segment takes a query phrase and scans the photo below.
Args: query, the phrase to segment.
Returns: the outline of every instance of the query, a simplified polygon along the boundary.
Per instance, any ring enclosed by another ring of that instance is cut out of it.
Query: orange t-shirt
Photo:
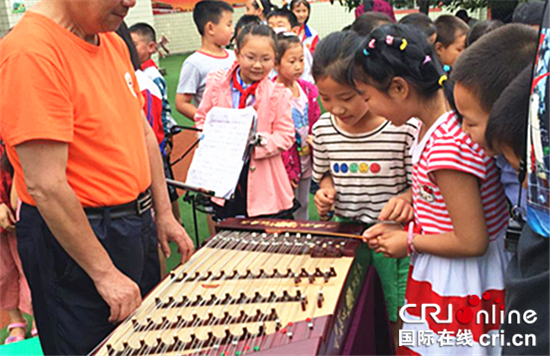
[[[146,147],[142,115],[142,105],[143,101],[127,49],[123,41],[114,33],[100,34],[98,47],[86,42],[45,16],[28,11],[18,24],[0,43],[0,111],[2,136],[15,171],[15,182],[20,199],[27,204],[36,205],[27,191],[15,146],[33,140],[49,140],[68,143],[67,180],[84,207],[94,207],[118,205],[132,201],[151,184],[150,166]]]

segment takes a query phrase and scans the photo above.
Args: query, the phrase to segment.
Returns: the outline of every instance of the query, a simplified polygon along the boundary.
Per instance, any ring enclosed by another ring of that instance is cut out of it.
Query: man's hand
[[[11,209],[6,204],[2,203],[0,205],[0,226],[5,229],[9,231],[14,231],[15,229],[15,220],[16,220]]]
[[[334,204],[336,197],[337,193],[334,188],[320,188],[315,195],[314,200],[317,209],[320,216],[327,216],[331,209]]]
[[[121,322],[134,312],[141,304],[142,301],[139,287],[136,283],[113,266],[113,268],[105,275],[94,280],[94,283],[98,292],[110,307],[111,314],[108,320],[112,323]]]
[[[164,214],[157,215],[156,220],[156,224],[159,243],[166,258],[170,257],[170,252],[169,241],[172,241],[176,243],[181,254],[181,262],[184,263],[191,257],[194,251],[194,246],[192,241],[183,227],[174,217],[171,211]]]

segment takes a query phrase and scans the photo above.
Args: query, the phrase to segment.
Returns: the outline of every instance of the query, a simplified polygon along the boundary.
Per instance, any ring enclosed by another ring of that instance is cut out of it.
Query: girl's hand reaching
[[[308,135],[306,141],[307,144],[312,148],[313,148],[313,145],[314,135]]]
[[[401,196],[395,196],[388,201],[384,206],[378,217],[379,221],[394,221],[400,223],[407,223],[413,219],[414,212],[413,207],[411,203]]]
[[[320,217],[327,216],[335,202],[336,197],[337,193],[334,188],[326,187],[328,188],[320,188],[315,195],[314,200],[317,209]]]
[[[407,232],[405,232],[400,224],[393,224],[383,223],[381,224],[377,224],[366,230],[363,234],[364,241],[368,243],[369,247],[378,253],[383,253],[385,257],[398,258],[403,258],[407,256]]]
[[[2,203],[0,205],[0,226],[5,229],[9,231],[14,231],[15,229],[15,218],[12,211],[6,204]]]

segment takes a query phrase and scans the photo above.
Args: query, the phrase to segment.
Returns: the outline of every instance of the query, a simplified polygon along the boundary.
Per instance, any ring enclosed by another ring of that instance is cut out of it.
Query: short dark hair
[[[468,23],[470,20],[471,19],[468,14],[466,10],[462,9],[461,9],[456,12],[455,16],[459,18],[465,22]]]
[[[383,25],[393,23],[392,19],[388,15],[384,13],[376,12],[367,12],[355,19],[351,26],[351,30],[355,32],[361,36],[367,36],[375,29]]]
[[[241,33],[237,36],[236,41],[236,47],[239,52],[243,48],[246,43],[248,39],[247,37],[254,36],[267,37],[272,40],[272,46],[275,53],[277,53],[277,38],[275,32],[268,26],[264,24],[257,25],[251,25],[243,27]]]
[[[489,117],[486,129],[485,136],[486,141],[489,148],[493,149],[501,147],[507,147],[512,149],[514,153],[520,160],[524,158],[526,146],[526,135],[532,79],[532,66],[528,66],[508,85],[494,105]]]
[[[356,80],[368,83],[372,85],[382,92],[387,92],[393,78],[401,77],[415,89],[420,96],[426,99],[430,99],[438,93],[444,83],[441,79],[445,74],[439,62],[434,53],[433,47],[428,43],[425,35],[417,27],[401,24],[392,24],[383,26],[375,30],[371,34],[362,44],[355,54],[355,63],[353,74]]]
[[[218,24],[224,12],[232,12],[234,11],[231,5],[223,1],[215,0],[203,0],[198,2],[195,6],[193,10],[193,19],[201,36],[204,36],[204,29],[207,23],[211,22],[214,24]]]
[[[544,15],[544,10],[545,2],[535,1],[530,2],[522,3],[518,5],[514,11],[512,19],[512,23],[520,23],[530,25],[536,25],[540,26]]]
[[[348,74],[349,69],[353,62],[353,56],[356,50],[361,44],[361,37],[356,33],[352,31],[343,31],[341,32],[335,32],[330,34],[318,43],[314,56],[311,70],[313,78],[317,81],[324,78],[329,77],[335,81],[343,85],[354,87],[353,81]]]
[[[451,78],[457,83],[471,91],[479,100],[480,105],[487,113],[491,112],[492,107],[502,92],[523,69],[534,62],[538,41],[538,35],[536,30],[530,26],[519,24],[510,24],[501,27],[485,35],[464,51],[459,58],[454,66]]]
[[[283,17],[287,19],[288,20],[291,27],[292,28],[298,27],[299,25],[296,15],[291,11],[285,8],[280,8],[282,9],[276,9],[272,11],[267,15],[266,19],[268,22],[270,18],[275,17]]]
[[[470,46],[476,41],[484,35],[487,34],[495,29],[504,25],[503,21],[497,20],[491,20],[489,21],[481,21],[477,23],[472,27],[468,33],[466,40],[466,47]]]
[[[146,37],[151,42],[155,42],[156,44],[156,33],[153,27],[150,25],[146,23],[138,23],[133,25],[127,30],[131,33],[135,33],[143,37]]]
[[[267,19],[268,14],[276,7],[272,4],[270,0],[254,0],[253,5],[255,9],[261,9],[261,10],[263,14]]]
[[[232,43],[236,38],[239,32],[240,29],[241,31],[243,27],[256,24],[256,25],[261,24],[261,20],[258,16],[254,15],[243,15],[238,21],[235,27],[234,35],[232,39]]]
[[[280,62],[285,53],[292,44],[298,44],[302,47],[302,42],[298,36],[291,32],[282,32],[277,35],[277,41],[276,62],[280,64]]]
[[[131,61],[135,71],[137,71],[141,66],[140,60],[135,45],[133,41],[129,30],[124,20],[116,31],[116,32],[121,38],[125,43],[128,49],[130,56]]]
[[[437,29],[434,23],[430,17],[423,13],[411,13],[402,18],[399,22],[399,24],[405,24],[410,25],[416,27],[425,33],[427,38],[433,36],[433,34],[437,33]]]
[[[307,23],[310,17],[311,13],[311,6],[308,0],[291,0],[290,4],[289,5],[290,10],[293,11],[297,6],[301,4],[305,6],[308,10],[308,16],[305,22],[306,23]]]
[[[437,30],[437,34],[436,43],[441,43],[445,47],[452,45],[456,40],[458,36],[466,35],[469,31],[469,27],[464,21],[459,18],[455,16],[449,15],[441,15],[436,19],[435,24]]]

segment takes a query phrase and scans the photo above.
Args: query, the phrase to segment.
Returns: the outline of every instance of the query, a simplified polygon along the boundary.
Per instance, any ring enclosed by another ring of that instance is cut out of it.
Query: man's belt
[[[133,215],[141,215],[151,209],[152,205],[152,197],[150,189],[148,189],[139,195],[137,199],[128,203],[120,205],[114,206],[104,207],[84,208],[85,213],[89,219],[100,219],[104,218],[106,213],[108,213],[112,219],[115,218],[120,218]]]

